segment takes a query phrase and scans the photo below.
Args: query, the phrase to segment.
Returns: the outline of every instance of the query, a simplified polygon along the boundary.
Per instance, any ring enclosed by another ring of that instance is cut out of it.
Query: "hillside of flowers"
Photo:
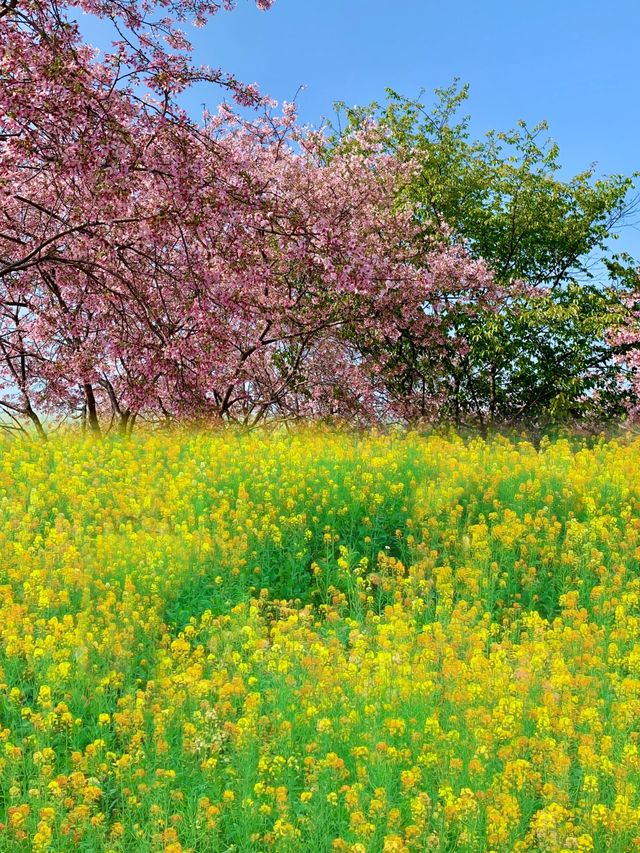
[[[449,425],[486,436],[497,429],[538,435],[567,426],[593,432],[640,416],[640,281],[635,258],[612,248],[623,227],[637,228],[637,175],[599,175],[592,164],[569,178],[545,122],[476,137],[462,112],[468,88],[454,82],[429,105],[389,92],[385,106],[338,107],[337,128],[325,119],[303,125],[294,102],[281,103],[222,70],[197,64],[191,40],[194,25],[231,12],[235,2],[225,0],[0,0],[0,430],[44,435],[61,422],[76,422],[97,434],[114,428],[128,434],[139,421],[256,424],[338,419],[362,427]],[[196,87],[209,107],[197,115],[183,106]],[[85,39],[87,27],[102,42],[100,50]],[[269,15],[273,0],[256,0],[255,5]]]
[[[627,851],[640,846],[640,577],[640,440],[518,441],[301,429],[286,433],[137,432],[130,438],[57,435],[46,442],[2,441],[0,455],[0,850],[189,853],[228,851],[532,851]]]
[[[282,79],[286,101],[216,65],[229,38],[196,39],[195,30],[233,12],[236,0],[0,0],[0,853],[624,853],[640,847],[640,266],[615,240],[638,227],[640,172],[600,174],[599,134],[581,133],[594,147],[593,164],[565,163],[545,121],[478,133],[465,108],[469,87],[458,80],[412,99],[395,90],[357,107],[338,100],[333,119],[304,117],[302,80]],[[396,77],[394,49],[416,68],[438,51],[413,53],[393,36],[392,18],[420,34],[418,4],[303,3],[247,0],[244,12],[278,26],[279,35],[240,36],[237,60],[275,46],[285,61],[301,53],[322,62],[322,80]],[[493,39],[517,18],[485,9],[492,36],[427,26],[425,44],[479,58],[501,64],[492,95],[505,107],[509,56]],[[527,46],[524,23],[505,42],[536,70],[535,91],[573,92],[569,125],[580,110],[571,84],[543,85],[538,47]],[[568,68],[572,43],[589,56],[573,20],[565,35],[556,8],[545,29],[544,71],[551,69],[547,32],[557,35]],[[589,101],[604,102],[591,72],[624,79],[599,49],[609,41],[603,19],[595,25],[600,62],[589,66]],[[295,45],[292,11],[313,13]],[[384,31],[384,55],[365,36],[371,22]],[[611,139],[635,138],[620,125]]]

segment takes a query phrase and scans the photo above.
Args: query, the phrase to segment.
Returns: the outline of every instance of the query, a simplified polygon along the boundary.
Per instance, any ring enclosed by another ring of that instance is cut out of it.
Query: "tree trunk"
[[[100,435],[100,427],[98,418],[96,401],[92,386],[90,383],[85,383],[84,387],[87,409],[87,413],[89,426],[92,432],[97,435]]]
[[[34,410],[29,406],[27,412],[29,418],[32,422],[36,431],[39,437],[42,441],[46,442],[48,439],[47,435],[38,416]]]
[[[490,423],[492,427],[495,425],[495,419],[497,406],[496,391],[496,367],[495,363],[492,363],[490,369],[491,388],[490,395]]]
[[[127,410],[121,413],[119,422],[118,431],[121,436],[126,436],[128,431],[129,423],[131,416],[131,412],[128,408]]]

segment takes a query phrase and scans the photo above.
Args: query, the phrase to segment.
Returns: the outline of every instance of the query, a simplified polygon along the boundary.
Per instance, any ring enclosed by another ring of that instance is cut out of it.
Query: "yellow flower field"
[[[140,433],[127,440],[60,435],[46,444],[2,441],[0,453],[0,851],[142,851],[230,853],[234,851],[540,851],[628,851],[640,847],[640,441],[543,442],[539,449],[526,442],[301,431],[293,433]]]

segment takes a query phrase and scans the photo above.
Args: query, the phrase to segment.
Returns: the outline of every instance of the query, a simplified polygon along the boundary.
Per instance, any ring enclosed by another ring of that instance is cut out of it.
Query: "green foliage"
[[[468,95],[468,86],[460,86],[456,79],[447,89],[436,89],[437,102],[428,112],[421,100],[408,99],[389,89],[386,107],[374,103],[364,108],[351,109],[339,103],[339,117],[346,116],[346,125],[335,131],[332,141],[349,136],[371,119],[377,120],[388,150],[417,162],[419,167],[410,183],[403,188],[403,197],[415,204],[427,232],[435,221],[442,220],[451,228],[455,239],[464,241],[474,255],[486,259],[501,283],[522,279],[534,285],[560,285],[578,277],[591,277],[596,259],[592,253],[600,251],[609,258],[609,241],[617,236],[615,229],[636,204],[628,199],[636,178],[619,175],[596,179],[594,165],[566,181],[560,177],[559,147],[545,135],[549,126],[543,121],[531,128],[523,120],[507,132],[489,131],[483,139],[471,139],[470,117],[457,115]]]
[[[548,292],[514,301],[506,310],[470,320],[462,332],[470,344],[468,352],[450,361],[449,372],[455,383],[451,391],[451,413],[461,426],[466,416],[482,427],[498,425],[524,426],[533,431],[543,432],[568,422],[595,426],[624,415],[627,392],[619,383],[619,367],[605,338],[611,318],[621,308],[615,293],[591,286],[572,283],[558,293]]]
[[[398,204],[411,203],[419,220],[425,247],[431,244],[440,223],[449,226],[451,241],[462,242],[471,254],[488,262],[498,284],[509,289],[519,280],[527,286],[522,294],[515,289],[491,312],[480,310],[472,316],[450,313],[450,346],[443,361],[415,346],[415,342],[403,337],[396,345],[394,367],[408,394],[422,384],[426,395],[446,395],[445,415],[461,427],[522,426],[537,430],[564,424],[597,424],[622,416],[629,401],[629,385],[623,379],[619,347],[613,346],[611,333],[625,318],[625,295],[638,285],[633,258],[610,249],[619,228],[638,204],[631,194],[637,175],[596,178],[594,165],[569,179],[562,179],[558,145],[547,137],[548,126],[544,121],[531,128],[523,121],[507,132],[490,131],[481,139],[472,138],[469,116],[459,116],[469,90],[455,81],[448,88],[436,90],[436,103],[428,110],[420,99],[409,99],[387,89],[387,102],[354,109],[340,103],[328,153],[338,144],[358,145],[358,130],[374,122],[386,150],[416,164],[412,176],[399,192]]]

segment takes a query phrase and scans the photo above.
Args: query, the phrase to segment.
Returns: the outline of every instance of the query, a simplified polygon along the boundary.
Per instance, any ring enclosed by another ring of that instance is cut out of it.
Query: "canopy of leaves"
[[[436,90],[436,101],[431,107],[388,90],[386,104],[354,108],[338,103],[337,119],[326,154],[329,160],[346,141],[357,149],[359,131],[375,126],[386,151],[414,166],[395,202],[400,206],[408,203],[415,212],[424,247],[443,235],[451,243],[461,243],[474,257],[482,257],[510,296],[486,311],[468,312],[464,315],[448,313],[451,344],[444,359],[422,350],[407,334],[396,344],[395,378],[407,392],[417,385],[427,400],[436,395],[446,400],[440,412],[461,427],[523,426],[529,429],[548,429],[556,425],[609,421],[627,410],[632,395],[625,358],[634,346],[627,336],[623,341],[611,332],[625,321],[628,291],[638,285],[632,257],[611,251],[618,229],[633,217],[639,204],[632,194],[635,176],[596,177],[593,166],[566,180],[561,175],[558,145],[547,137],[548,126],[543,121],[531,129],[523,120],[507,132],[490,131],[481,139],[472,138],[469,117],[459,115],[469,90],[455,81],[448,88]]]
[[[435,222],[446,223],[454,239],[462,240],[474,254],[487,260],[499,281],[526,280],[529,284],[557,286],[572,280],[591,278],[599,262],[612,256],[610,242],[617,237],[616,229],[638,210],[638,198],[630,197],[636,176],[615,175],[596,179],[594,165],[567,180],[562,179],[558,145],[546,135],[549,128],[544,121],[531,128],[521,120],[514,129],[505,132],[491,131],[478,140],[471,137],[469,116],[458,115],[468,95],[468,88],[455,81],[448,88],[436,90],[436,102],[428,110],[421,100],[408,99],[389,89],[385,107],[375,103],[363,108],[350,108],[338,103],[338,121],[331,140],[354,137],[353,131],[376,120],[388,151],[416,164],[411,180],[404,188],[404,198],[414,203],[425,232],[432,231]]]

